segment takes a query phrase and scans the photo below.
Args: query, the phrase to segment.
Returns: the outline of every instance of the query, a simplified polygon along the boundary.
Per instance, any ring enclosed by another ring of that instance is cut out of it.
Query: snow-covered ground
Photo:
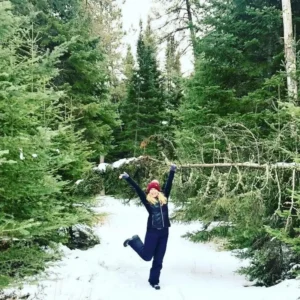
[[[184,225],[180,224],[171,224],[168,247],[164,261],[164,265],[161,276],[161,290],[157,291],[150,287],[147,281],[151,262],[146,262],[139,258],[130,247],[124,248],[122,243],[128,237],[138,233],[144,239],[147,214],[145,208],[132,205],[123,206],[120,201],[109,197],[102,197],[97,211],[110,213],[105,224],[95,228],[101,239],[101,244],[86,251],[65,249],[66,256],[62,261],[49,269],[51,274],[50,279],[40,280],[38,285],[24,286],[22,294],[28,292],[32,295],[28,299],[57,300],[82,300],[86,299],[101,300],[178,300],[272,300],[293,300],[300,299],[300,282],[296,280],[286,281],[276,286],[270,288],[256,287],[243,287],[250,283],[242,276],[235,274],[235,272],[242,262],[233,257],[230,252],[219,251],[211,244],[196,244],[182,238],[182,234],[199,228],[199,224]]]

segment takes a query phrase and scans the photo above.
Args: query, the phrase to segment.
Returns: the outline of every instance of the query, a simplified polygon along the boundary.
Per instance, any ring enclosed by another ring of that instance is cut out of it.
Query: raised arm
[[[147,209],[148,211],[148,200],[147,202],[145,193],[139,186],[127,173],[124,173],[119,176],[120,179],[125,179],[134,189],[138,195],[140,199]]]
[[[174,177],[176,169],[177,168],[175,164],[172,164],[170,168],[170,170],[168,178],[164,189],[164,193],[167,199],[169,196],[171,191],[172,185],[172,184]]]

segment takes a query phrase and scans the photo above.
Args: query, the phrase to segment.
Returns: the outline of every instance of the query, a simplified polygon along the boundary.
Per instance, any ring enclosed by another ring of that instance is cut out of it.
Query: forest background
[[[108,168],[105,173],[92,169],[96,165],[104,162],[111,163],[121,158],[143,157],[120,168],[129,172],[139,184],[143,185],[154,176],[162,180],[166,175],[170,161],[178,164],[178,175],[174,184],[172,199],[177,208],[173,221],[187,222],[200,219],[207,225],[217,221],[219,225],[210,231],[202,230],[187,235],[191,240],[203,242],[218,238],[229,249],[235,249],[239,256],[251,260],[249,266],[239,270],[258,285],[273,285],[287,278],[295,278],[298,274],[300,258],[299,215],[300,196],[299,189],[299,147],[300,113],[297,87],[299,80],[298,55],[300,0],[272,0],[156,0],[162,9],[153,12],[145,24],[141,22],[134,56],[129,45],[125,56],[120,50],[124,34],[120,4],[114,0],[13,0],[0,2],[0,283],[1,287],[43,270],[48,262],[60,257],[59,251],[44,251],[45,247],[56,250],[58,243],[68,243],[69,235],[60,232],[78,223],[94,224],[99,216],[93,214],[94,196],[105,189],[106,193],[126,197],[133,197],[133,192],[118,180],[119,169]],[[181,58],[187,50],[193,54],[194,72],[184,77],[181,70]],[[157,58],[161,51],[161,43],[165,44],[163,64]],[[291,3],[292,19],[288,11]]]

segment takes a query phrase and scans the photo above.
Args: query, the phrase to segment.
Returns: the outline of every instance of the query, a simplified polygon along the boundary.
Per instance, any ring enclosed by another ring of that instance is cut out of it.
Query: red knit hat
[[[159,191],[161,190],[160,187],[159,183],[156,181],[151,181],[147,186],[147,193],[149,193],[149,191],[153,188]]]

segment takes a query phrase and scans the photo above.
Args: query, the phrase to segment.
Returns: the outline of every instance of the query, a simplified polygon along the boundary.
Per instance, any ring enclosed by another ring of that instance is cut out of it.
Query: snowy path
[[[218,252],[211,245],[203,244],[194,244],[180,237],[180,236],[196,225],[188,225],[173,224],[170,230],[170,235],[168,247],[161,276],[161,290],[157,291],[151,288],[147,281],[151,262],[144,262],[134,253],[130,247],[124,248],[122,244],[125,238],[137,234],[144,238],[147,213],[143,207],[129,206],[123,206],[119,201],[109,197],[104,198],[105,205],[96,210],[110,213],[106,224],[96,229],[101,239],[101,244],[86,251],[66,251],[66,256],[59,265],[50,269],[54,273],[51,280],[40,282],[39,286],[26,286],[24,290],[37,295],[29,299],[56,300],[82,300],[86,299],[99,300],[154,300],[187,300],[297,300],[300,295],[300,282],[293,280],[284,282],[277,286],[270,288],[243,287],[247,282],[243,277],[233,273],[241,263],[228,252]]]

